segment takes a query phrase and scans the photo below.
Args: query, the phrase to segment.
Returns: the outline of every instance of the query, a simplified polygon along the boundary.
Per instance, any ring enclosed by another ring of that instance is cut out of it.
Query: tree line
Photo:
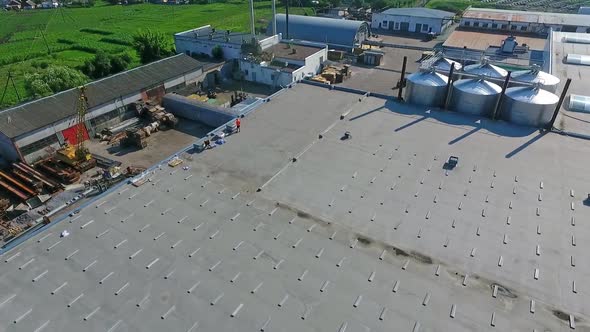
[[[132,57],[129,53],[117,54],[109,54],[99,49],[91,60],[87,60],[80,68],[73,68],[65,66],[49,64],[46,62],[35,62],[33,65],[36,69],[34,73],[25,74],[25,87],[28,93],[36,98],[49,95],[78,86],[82,85],[88,82],[92,79],[98,79],[118,73],[127,70],[132,61]],[[163,33],[149,30],[140,31],[133,36],[132,45],[138,56],[141,63],[145,64],[174,55],[175,51],[168,39]]]

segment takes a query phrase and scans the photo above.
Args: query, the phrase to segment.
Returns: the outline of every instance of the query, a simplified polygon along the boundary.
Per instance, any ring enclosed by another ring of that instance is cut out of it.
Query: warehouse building
[[[483,8],[469,8],[464,12],[459,26],[469,28],[515,32],[526,32],[547,35],[550,30],[569,32],[578,32],[585,33],[589,31],[590,27],[590,22],[587,15],[546,12],[520,11]]]
[[[244,80],[265,84],[274,88],[283,87],[300,80],[307,76],[313,76],[320,72],[323,62],[328,58],[328,50],[325,44],[319,44],[283,41],[264,50],[265,60],[261,60],[260,57],[250,56],[243,57],[240,61],[240,69],[244,76]]]
[[[426,33],[440,34],[453,23],[454,13],[440,10],[425,8],[392,8],[372,15],[371,29],[379,29],[388,30],[394,33],[398,32],[402,33],[406,32],[410,32],[428,34]]]
[[[89,137],[107,127],[111,126],[136,115],[132,110],[128,110],[127,105],[137,101],[161,97],[166,93],[202,81],[206,77],[205,73],[215,71],[219,66],[206,66],[186,55],[178,55],[92,82],[86,85],[89,106],[85,126],[85,137]],[[76,139],[76,106],[78,95],[78,89],[71,89],[56,94],[7,109],[0,112],[0,154],[5,162],[11,162],[19,159],[28,162],[33,162],[45,156],[65,143]]]
[[[282,33],[284,38],[288,38],[327,44],[331,48],[339,49],[349,51],[356,47],[360,46],[370,35],[370,28],[368,22],[307,16],[295,15],[289,15],[288,33],[287,34],[286,17],[284,14],[276,14],[277,33]],[[270,22],[267,31],[272,31],[272,22]]]
[[[151,170],[148,183],[124,184],[101,195],[74,213],[44,227],[10,251],[0,247],[0,316],[6,331],[216,332],[237,331],[324,332],[396,331],[405,332],[448,331],[586,331],[590,315],[587,254],[590,249],[585,201],[589,181],[590,146],[587,141],[499,121],[423,107],[299,83],[273,97],[243,119],[242,133],[225,137],[225,145],[197,154],[178,152],[183,164],[171,169],[164,160]],[[455,168],[448,165],[449,156],[457,158]]]

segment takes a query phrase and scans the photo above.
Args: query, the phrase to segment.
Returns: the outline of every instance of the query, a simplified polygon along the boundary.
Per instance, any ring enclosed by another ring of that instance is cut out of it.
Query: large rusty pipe
[[[0,171],[0,176],[1,176],[9,182],[20,189],[20,190],[25,192],[32,196],[36,196],[36,192],[32,190],[9,175],[2,171]]]
[[[24,193],[13,187],[7,183],[1,180],[0,181],[0,187],[2,187],[13,194],[21,199],[21,200],[26,201],[29,197]]]
[[[557,105],[556,106],[554,113],[550,122],[547,127],[547,129],[551,130],[554,126],[554,124],[561,108],[563,102],[566,96],[568,90],[571,83],[571,78],[568,78],[563,89],[559,100]]]
[[[400,83],[398,93],[398,100],[403,100],[403,87],[405,86],[404,82],[407,63],[407,56],[404,56],[403,61],[401,73]]]
[[[17,163],[14,163],[13,166],[34,177],[42,182],[48,186],[52,188],[58,188],[60,184],[58,184],[52,180],[49,179],[39,172],[25,163],[19,163],[21,162]]]

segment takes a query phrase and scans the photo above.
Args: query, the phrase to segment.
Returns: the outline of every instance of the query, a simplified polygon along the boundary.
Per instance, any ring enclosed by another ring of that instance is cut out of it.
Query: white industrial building
[[[469,8],[464,13],[460,22],[460,26],[468,28],[520,32],[525,32],[541,34],[547,34],[550,30],[557,31],[587,33],[590,28],[590,21],[587,15],[545,12],[522,11],[480,8]]]
[[[307,76],[312,76],[320,72],[322,67],[323,62],[327,59],[328,49],[326,45],[311,43],[296,42],[290,41],[289,42],[283,41],[264,50],[261,56],[246,56],[240,59],[240,69],[244,76],[245,80],[269,85],[274,88],[281,87],[300,80]]]
[[[196,84],[206,78],[205,73],[217,70],[220,65],[211,65],[207,66],[183,54],[174,56],[102,79],[87,84],[86,89],[89,105],[84,126],[85,138],[107,127],[111,126],[136,115],[126,107],[133,102],[160,97],[167,93],[191,84]],[[75,108],[79,94],[77,89],[72,89],[0,111],[0,155],[5,163],[20,160],[31,163],[49,154],[54,149],[75,138],[77,116]]]
[[[394,33],[399,32],[429,33],[440,34],[453,23],[454,13],[440,10],[425,8],[391,8],[379,13],[375,13],[372,17],[371,28],[374,29],[388,30]]]
[[[241,57],[243,43],[252,43],[253,34],[233,32],[229,30],[217,30],[209,25],[197,28],[174,34],[175,45],[177,53],[184,53],[190,56],[204,56],[213,57],[213,49],[218,46],[222,49],[223,55],[223,59],[228,60],[237,59]],[[262,36],[253,36],[263,49],[273,45],[279,42],[281,36],[275,35],[270,37]]]

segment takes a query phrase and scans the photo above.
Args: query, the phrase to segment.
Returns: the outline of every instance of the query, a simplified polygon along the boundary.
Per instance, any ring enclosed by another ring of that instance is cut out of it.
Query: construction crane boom
[[[85,149],[84,142],[84,131],[85,125],[86,115],[88,108],[88,99],[86,95],[86,87],[82,85],[79,89],[79,96],[77,106],[77,111],[76,134],[76,154],[85,154],[87,153]]]

